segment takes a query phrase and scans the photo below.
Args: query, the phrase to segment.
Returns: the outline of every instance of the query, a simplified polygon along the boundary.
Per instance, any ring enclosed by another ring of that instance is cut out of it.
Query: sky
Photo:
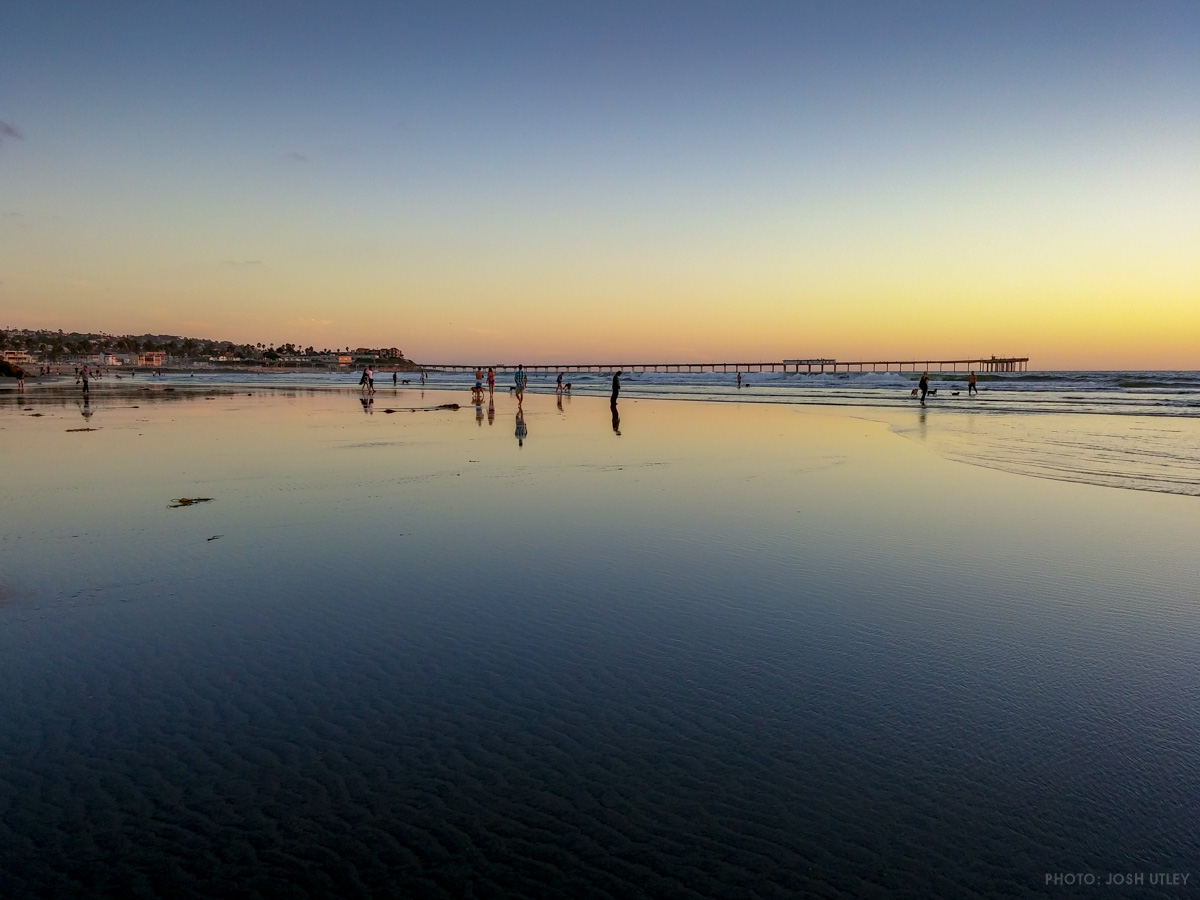
[[[424,363],[750,362],[816,357],[852,360],[1030,356],[1032,369],[1200,368],[1200,3],[1188,2],[687,2],[170,2],[73,2],[0,4],[0,326],[185,336],[323,347],[395,346]]]

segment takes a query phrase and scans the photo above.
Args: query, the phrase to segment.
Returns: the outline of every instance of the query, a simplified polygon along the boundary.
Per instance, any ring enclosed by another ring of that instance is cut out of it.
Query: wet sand
[[[618,436],[605,399],[528,395],[523,409],[528,435],[518,444],[513,398],[496,394],[494,424],[464,408],[388,415],[383,391],[366,412],[356,392],[190,392],[94,395],[86,419],[74,395],[0,407],[0,454],[4,467],[0,581],[0,809],[0,891],[7,896],[237,896],[394,894],[404,896],[1047,896],[1047,872],[1191,871],[1197,858],[1197,694],[1196,499],[1065,483],[962,464],[892,424],[834,410],[622,401]],[[413,407],[464,399],[412,389]],[[213,499],[173,509],[179,497]]]

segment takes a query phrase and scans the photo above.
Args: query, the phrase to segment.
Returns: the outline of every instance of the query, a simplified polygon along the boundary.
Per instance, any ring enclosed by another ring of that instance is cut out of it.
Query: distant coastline
[[[316,348],[311,345],[303,347],[291,342],[250,344],[166,334],[118,335],[89,332],[65,332],[61,330],[0,328],[0,359],[12,366],[20,366],[30,375],[29,366],[99,366],[109,368],[145,368],[180,371],[203,367],[243,369],[264,368],[322,369],[353,368],[369,365],[406,370],[418,368],[398,347]]]

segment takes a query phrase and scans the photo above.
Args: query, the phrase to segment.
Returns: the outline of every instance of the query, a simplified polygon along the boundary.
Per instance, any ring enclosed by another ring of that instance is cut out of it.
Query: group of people
[[[919,393],[921,405],[925,405],[927,395],[932,394],[936,394],[936,389],[930,389],[929,384],[929,373],[925,370],[918,384],[918,388],[913,390],[914,395]],[[970,371],[968,381],[968,396],[978,395],[977,378],[975,371]]]

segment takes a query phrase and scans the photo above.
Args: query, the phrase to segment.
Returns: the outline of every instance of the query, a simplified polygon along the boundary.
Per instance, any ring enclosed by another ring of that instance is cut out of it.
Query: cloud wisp
[[[9,140],[24,140],[23,136],[17,128],[3,121],[0,121],[0,145]]]

